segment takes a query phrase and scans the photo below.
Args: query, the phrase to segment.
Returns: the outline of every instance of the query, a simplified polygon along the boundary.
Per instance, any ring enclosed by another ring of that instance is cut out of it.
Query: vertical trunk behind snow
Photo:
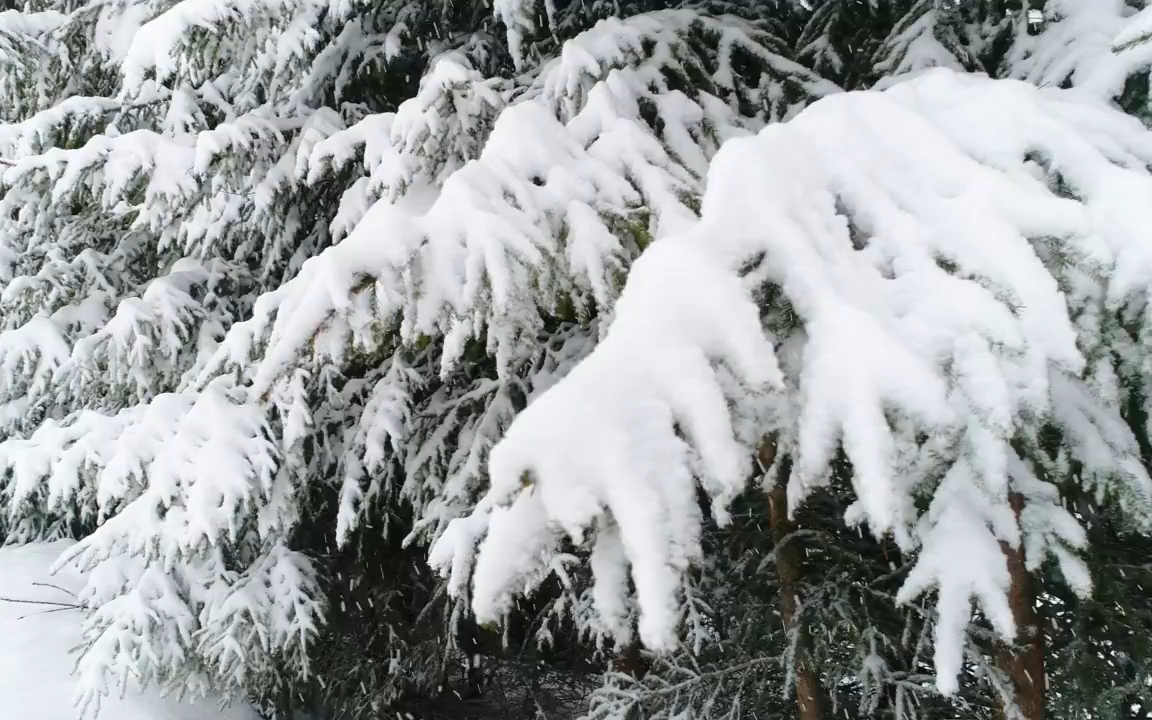
[[[638,681],[644,679],[651,667],[651,661],[644,655],[642,644],[634,627],[633,632],[634,639],[626,646],[621,649],[614,662],[614,670],[629,675]],[[629,707],[624,716],[624,720],[641,720],[644,716],[641,703],[635,703]]]
[[[780,589],[780,611],[786,632],[799,632],[795,664],[795,679],[797,714],[798,720],[824,720],[827,703],[818,673],[812,665],[808,656],[809,639],[798,617],[798,601],[803,571],[803,557],[800,546],[789,537],[796,529],[796,524],[788,515],[786,483],[791,463],[786,457],[782,462],[779,474],[769,493],[770,522],[775,544],[775,561]],[[761,448],[759,461],[766,470],[773,465],[777,451],[775,441],[768,440]]]
[[[1015,711],[1002,707],[996,713],[1001,720],[1044,720],[1046,700],[1045,641],[1036,608],[1036,596],[1032,578],[1026,567],[1023,549],[1011,547],[1002,542],[1002,548],[1007,562],[1011,580],[1009,603],[1017,629],[1017,638],[1015,644],[999,643],[996,652],[997,667],[1009,677],[1015,697]],[[1014,493],[1009,500],[1018,519],[1023,506],[1023,497]]]

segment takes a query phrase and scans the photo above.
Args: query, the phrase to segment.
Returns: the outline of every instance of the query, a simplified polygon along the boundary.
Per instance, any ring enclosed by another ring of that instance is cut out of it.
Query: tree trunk
[[[1003,720],[1044,720],[1047,683],[1044,664],[1045,640],[1036,609],[1036,597],[1032,578],[1025,565],[1023,548],[1014,548],[1005,543],[1000,544],[1006,559],[1011,580],[1009,596],[1009,604],[1017,630],[1016,642],[1011,645],[1001,642],[997,644],[996,659],[998,668],[1008,676],[1014,693],[1018,714],[1010,714],[1005,707],[999,708],[998,716]],[[1010,496],[1010,501],[1018,521],[1023,507],[1023,497],[1015,493]]]
[[[620,651],[615,660],[614,667],[617,672],[624,673],[639,681],[645,677],[651,668],[651,662],[643,653],[642,645],[634,626],[633,631],[634,639]],[[624,715],[624,720],[641,720],[644,716],[644,707],[643,702],[636,700],[629,705]]]
[[[486,658],[505,658],[504,639],[502,633],[480,626],[470,614],[466,619],[462,620],[457,629],[456,641],[459,648],[466,656],[465,676],[467,686],[466,697],[477,698],[483,694],[486,681]]]
[[[638,680],[642,680],[651,668],[650,662],[643,656],[641,643],[637,637],[617,655],[615,663],[615,670],[628,675]]]
[[[826,715],[827,700],[817,672],[808,658],[809,638],[797,615],[799,594],[803,570],[803,554],[795,539],[787,539],[796,529],[796,523],[789,518],[786,485],[791,466],[790,460],[786,458],[781,461],[781,468],[774,484],[769,492],[770,523],[775,545],[775,563],[778,576],[781,615],[786,632],[799,632],[795,662],[795,677],[797,716],[799,720],[822,720]],[[772,466],[776,457],[777,447],[774,439],[768,439],[762,444],[759,455],[760,464],[766,470]]]

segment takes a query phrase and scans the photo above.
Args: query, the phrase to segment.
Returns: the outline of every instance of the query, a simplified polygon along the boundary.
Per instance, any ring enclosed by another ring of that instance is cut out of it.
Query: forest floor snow
[[[0,720],[77,720],[78,712],[73,703],[76,696],[76,680],[72,673],[76,657],[71,652],[81,640],[81,617],[79,611],[67,609],[51,613],[55,606],[0,601]],[[83,582],[82,575],[68,568],[52,576],[48,569],[69,543],[59,542],[0,548],[0,598],[68,603]],[[256,715],[249,709],[234,706],[221,711],[215,702],[203,699],[195,703],[161,697],[155,690],[138,693],[130,689],[125,698],[109,697],[102,702],[98,720],[256,720]]]

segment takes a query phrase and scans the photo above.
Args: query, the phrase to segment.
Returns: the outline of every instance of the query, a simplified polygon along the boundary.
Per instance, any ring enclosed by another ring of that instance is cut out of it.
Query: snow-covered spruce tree
[[[994,77],[1013,77],[1043,86],[1069,87],[1106,100],[1115,100],[1128,112],[1147,117],[1148,70],[1152,57],[1145,42],[1148,24],[1145,0],[847,0],[818,0],[806,3],[812,10],[791,15],[802,26],[792,30],[801,61],[848,89],[863,89],[890,83],[893,78],[935,67],[986,73]]]
[[[855,89],[938,66],[1011,74],[1042,53],[1004,45],[1028,36],[1009,2],[45,3],[0,15],[0,88],[17,98],[0,108],[0,530],[10,542],[72,534],[82,540],[67,560],[90,569],[86,647],[80,660],[81,701],[93,700],[136,677],[182,692],[210,686],[281,707],[331,691],[337,711],[371,717],[386,708],[459,715],[436,702],[486,680],[520,683],[517,706],[565,705],[552,691],[587,671],[600,641],[652,641],[650,604],[638,615],[617,591],[628,586],[621,552],[659,550],[658,542],[622,545],[605,515],[594,544],[572,543],[525,579],[481,555],[477,608],[484,619],[510,613],[503,639],[468,621],[469,546],[455,557],[454,597],[416,560],[441,540],[439,561],[461,533],[450,522],[477,522],[512,485],[553,487],[556,478],[513,477],[507,462],[534,423],[570,471],[601,461],[617,473],[576,478],[640,488],[652,475],[629,459],[675,461],[684,446],[631,400],[657,383],[684,393],[713,376],[710,364],[677,376],[682,320],[700,316],[690,289],[713,278],[729,295],[703,322],[745,330],[746,355],[721,376],[739,414],[739,446],[725,445],[723,404],[676,406],[677,427],[699,450],[660,482],[682,482],[666,499],[692,520],[699,476],[721,519],[750,474],[740,470],[766,434],[778,437],[777,461],[764,468],[766,494],[796,501],[823,478],[821,463],[839,449],[850,458],[865,519],[920,555],[906,589],[921,589],[958,541],[986,553],[965,567],[974,574],[941,577],[942,624],[923,598],[920,613],[845,603],[845,589],[883,574],[876,562],[813,564],[757,606],[746,593],[723,607],[742,616],[792,596],[838,599],[819,620],[794,609],[764,634],[763,658],[786,646],[789,662],[767,677],[784,688],[839,679],[811,670],[876,666],[872,654],[844,658],[846,628],[871,627],[879,643],[910,617],[918,642],[887,655],[889,684],[878,674],[827,693],[830,702],[921,680],[922,654],[934,646],[946,689],[966,619],[954,600],[977,590],[999,632],[1020,621],[999,603],[998,540],[1031,542],[1024,557],[1031,569],[1049,540],[1081,537],[1053,501],[1086,484],[1140,519],[1144,476],[1119,416],[1140,433],[1144,276],[1125,184],[1147,163],[1146,139],[1113,117],[1060,95],[1023,100],[1007,88],[977,81],[960,96],[1023,103],[1019,117],[994,107],[1003,133],[951,116],[947,73],[879,96],[912,107],[910,126],[892,127],[869,111],[871,98],[820,109],[738,147],[716,169],[702,224],[697,223],[704,178],[721,143],[790,119],[811,100],[838,90],[789,56]],[[734,383],[771,356],[758,328],[769,327],[786,391],[743,394]],[[521,539],[509,561],[552,532],[547,514],[507,520],[487,543]],[[676,616],[676,577],[642,567],[636,588],[662,605],[667,632]],[[721,578],[726,569],[694,565],[693,524],[675,526],[673,566]],[[633,259],[650,251],[634,297],[667,290],[661,306],[615,302]],[[595,433],[546,414],[576,388]],[[921,164],[902,143],[957,162],[923,170],[924,185],[900,180]],[[751,162],[779,184],[723,190]],[[884,363],[943,395],[904,393]],[[488,455],[518,413],[502,466]],[[1005,382],[1000,405],[976,405],[987,386]],[[1079,567],[1059,542],[1048,543],[1069,574]],[[1068,318],[1050,292],[1053,277],[1071,300]],[[504,596],[553,578],[525,603]],[[636,416],[629,444],[607,432]],[[732,276],[736,268],[757,293],[755,308]],[[967,237],[1007,238],[1001,246],[973,247]],[[700,267],[661,264],[686,251]],[[837,607],[860,613],[834,631]],[[528,672],[550,661],[563,680]],[[829,131],[833,149],[819,151],[811,137]],[[828,305],[821,294],[830,285],[848,299]],[[954,288],[963,302],[935,317]],[[533,647],[515,658],[501,640]],[[859,348],[892,350],[882,362]]]
[[[514,596],[547,574],[563,537],[592,544],[596,608],[621,643],[631,640],[633,612],[644,645],[664,653],[676,649],[685,572],[701,559],[698,486],[708,495],[718,521],[749,479],[749,461],[764,435],[775,432],[792,467],[786,490],[793,508],[824,486],[837,447],[851,462],[856,501],[845,515],[916,556],[897,598],[907,602],[935,589],[934,656],[939,690],[957,691],[973,599],[996,633],[1023,646],[1002,648],[1006,698],[1031,718],[1042,712],[1043,691],[1034,665],[1038,634],[1026,585],[1049,556],[1074,592],[1088,596],[1092,582],[1078,553],[1086,544],[1084,528],[1062,505],[1062,494],[1075,487],[1114,504],[1130,524],[1147,530],[1152,490],[1129,409],[1144,402],[1150,372],[1142,358],[1151,338],[1146,312],[1152,281],[1144,198],[1152,189],[1152,136],[1137,121],[1074,94],[934,70],[882,93],[859,93],[824,99],[788,123],[724,146],[712,165],[700,224],[654,244],[633,267],[609,332],[590,356],[520,413],[490,456],[490,489],[471,516],[453,523],[432,554],[482,620],[499,620]],[[761,316],[785,308],[801,320],[788,336],[765,331]]]
[[[630,263],[654,238],[692,226],[708,163],[722,142],[795,114],[807,101],[838,89],[784,57],[784,45],[758,20],[688,8],[606,18],[598,4],[554,7],[551,18],[498,3],[511,43],[473,3],[250,4],[189,0],[175,4],[77,4],[2,15],[5,48],[40,48],[58,64],[38,64],[30,54],[3,66],[5,87],[18,88],[21,98],[0,130],[1,363],[3,532],[9,542],[73,534],[81,541],[64,559],[89,570],[85,647],[78,663],[82,711],[95,710],[100,696],[137,680],[195,694],[207,688],[282,702],[310,672],[366,680],[329,653],[348,626],[348,601],[382,602],[368,654],[378,673],[349,710],[372,713],[409,690],[441,685],[464,604],[448,603],[415,563],[405,563],[399,545],[436,540],[450,521],[467,513],[484,486],[487,452],[517,411],[592,349]]]
[[[1005,55],[1015,43],[1022,0],[872,0],[865,2],[850,0],[818,0],[809,4],[812,10],[792,16],[801,25],[794,30],[798,55],[805,64],[848,89],[867,89],[896,77],[935,67],[984,72],[997,77],[1003,72]]]
[[[1124,17],[1134,12],[1124,0],[1104,0],[1100,2],[1089,2],[1082,0],[1047,0],[1032,7],[1042,15],[1043,31],[1038,33],[1019,32],[1012,51],[1012,75],[1040,85],[1090,87],[1105,95],[1118,95],[1117,80],[1121,85],[1129,74],[1121,70],[1119,59],[1111,50],[1125,22]],[[1018,21],[1028,22],[1030,18],[1022,17]]]

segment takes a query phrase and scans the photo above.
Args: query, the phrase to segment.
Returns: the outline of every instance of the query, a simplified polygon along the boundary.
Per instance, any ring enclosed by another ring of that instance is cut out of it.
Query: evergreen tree
[[[1112,571],[1134,560],[1152,517],[1147,425],[1152,257],[1146,250],[1152,135],[1124,112],[1147,118],[1146,12],[1117,0],[1049,0],[1038,25],[1023,2],[934,0],[473,2],[417,0],[263,3],[42,0],[0,14],[0,137],[0,532],[9,543],[70,536],[79,541],[61,560],[87,570],[85,639],[77,668],[82,713],[135,678],[193,696],[211,689],[279,713],[303,709],[361,719],[391,712],[436,716],[740,717],[981,717],[1018,711],[1035,720],[1048,700],[1034,664],[1043,658],[1071,714],[1104,686],[1118,711],[1145,698],[1143,645],[1111,608],[1141,619],[1148,609]]]
[[[1089,219],[1099,206],[1151,185],[1145,158],[1122,166],[1073,127],[1093,108],[1019,85],[936,71],[898,85],[883,96],[860,94],[825,99],[791,122],[725,146],[713,163],[701,221],[689,234],[655,243],[634,265],[610,332],[588,359],[519,414],[490,456],[491,489],[469,519],[457,521],[433,549],[433,562],[451,574],[455,593],[469,587],[480,619],[498,620],[515,591],[533,584],[549,566],[560,536],[593,537],[600,613],[612,620],[621,643],[630,639],[625,618],[636,609],[641,640],[656,651],[674,649],[685,572],[701,555],[696,483],[710,496],[717,521],[745,483],[747,459],[766,428],[779,432],[793,465],[786,488],[793,507],[824,486],[837,444],[851,462],[856,502],[845,516],[918,556],[897,597],[904,602],[937,589],[934,650],[938,687],[945,695],[957,691],[973,599],[998,635],[1023,637],[1024,648],[997,651],[1018,702],[1043,707],[1030,576],[1050,554],[1074,591],[1087,596],[1092,584],[1077,551],[1085,546],[1084,530],[1060,502],[1066,483],[1112,499],[1138,528],[1147,528],[1151,485],[1125,411],[1132,388],[1147,386],[1146,366],[1121,349],[1133,340],[1145,344],[1146,327],[1128,314],[1143,309],[1148,289],[1131,281],[1151,276],[1129,265],[1146,225],[1132,208],[1109,214],[1108,230]],[[738,271],[750,262],[751,274],[802,319],[791,334],[764,333],[758,305]],[[1096,128],[1110,127],[1121,136],[1145,137],[1138,123],[1097,105]],[[691,278],[698,291],[687,297],[670,290],[669,278]],[[983,242],[995,242],[996,262],[976,249]],[[1129,318],[1124,334],[1106,329]],[[902,141],[882,143],[897,127]],[[615,450],[588,454],[586,444]],[[911,157],[936,158],[928,168]]]

